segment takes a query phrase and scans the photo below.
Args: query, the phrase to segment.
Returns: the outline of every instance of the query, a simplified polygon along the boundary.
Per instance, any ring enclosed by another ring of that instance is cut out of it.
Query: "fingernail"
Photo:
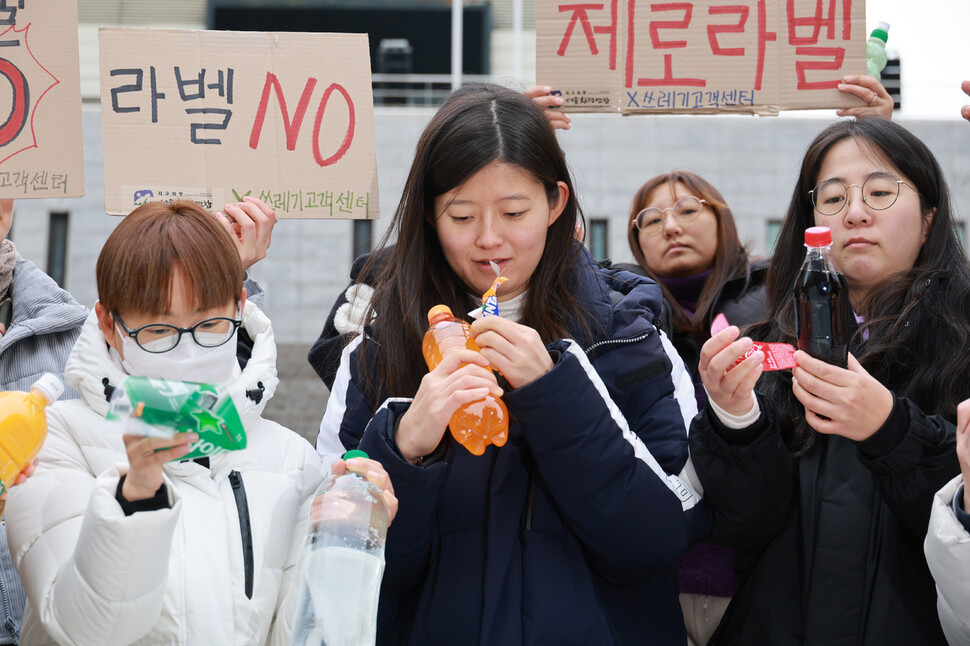
[[[741,339],[742,347],[742,348],[746,350],[752,347],[753,343],[752,339],[746,337]]]
[[[242,199],[247,202],[252,200],[253,199],[249,196],[244,196]]]

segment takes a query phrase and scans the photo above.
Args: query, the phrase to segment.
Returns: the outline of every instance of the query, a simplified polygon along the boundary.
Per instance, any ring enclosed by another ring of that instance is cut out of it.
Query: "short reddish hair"
[[[243,287],[244,273],[238,252],[231,237],[211,213],[191,201],[178,201],[173,203],[153,202],[138,207],[121,222],[107,239],[97,261],[96,274],[99,299],[102,307],[110,313],[133,312],[162,315],[170,307],[172,279],[177,269],[188,293],[194,296],[196,306],[203,310],[223,306],[239,298]]]

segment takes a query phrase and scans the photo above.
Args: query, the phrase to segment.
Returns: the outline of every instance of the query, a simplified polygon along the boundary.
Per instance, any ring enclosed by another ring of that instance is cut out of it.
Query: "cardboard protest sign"
[[[834,108],[858,106],[862,100],[835,90],[844,74],[865,74],[865,0],[694,0],[679,2],[537,0],[537,80],[564,96],[564,110],[576,112],[667,113],[743,112],[773,115],[784,109]]]
[[[189,199],[215,211],[248,195],[258,197],[273,206],[278,217],[356,219],[379,216],[376,152],[367,34],[281,33],[104,28],[99,32],[106,210],[121,216],[147,201]]]
[[[0,198],[32,198],[75,197],[84,195],[84,171],[78,43],[77,0],[0,0],[0,74],[6,82],[0,82],[0,115],[6,115],[0,126]]]

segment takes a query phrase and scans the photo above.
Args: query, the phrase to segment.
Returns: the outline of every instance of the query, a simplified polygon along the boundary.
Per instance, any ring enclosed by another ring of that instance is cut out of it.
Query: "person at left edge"
[[[28,390],[31,384],[46,371],[62,376],[65,363],[89,311],[34,264],[19,254],[8,236],[14,217],[14,199],[0,200],[0,314],[0,390]],[[226,206],[225,212],[216,215],[231,235],[245,270],[266,256],[276,218],[271,209],[259,200],[244,198],[245,202]],[[0,525],[0,645],[13,645],[19,642],[26,597],[7,545],[6,525]],[[263,297],[262,287],[246,274],[247,299],[261,307]],[[252,341],[243,333],[237,344],[238,357],[244,363],[251,353]],[[61,399],[76,399],[79,393],[67,386]],[[5,505],[4,496],[0,500],[0,517]],[[29,475],[33,469],[29,468],[23,475]]]
[[[21,644],[38,644],[287,644],[297,593],[298,568],[311,501],[325,478],[318,456],[304,439],[260,415],[277,385],[273,331],[269,320],[246,299],[241,261],[230,235],[217,220],[192,202],[144,204],[124,219],[108,237],[97,263],[98,302],[85,323],[65,368],[66,381],[82,394],[80,399],[57,403],[48,410],[49,433],[33,476],[10,492],[8,523],[10,547],[28,596]],[[197,436],[190,432],[163,439],[125,435],[118,425],[104,419],[108,395],[129,375],[210,383],[232,396],[247,434],[247,448],[180,462]],[[358,468],[385,489],[391,515],[396,506],[386,475],[375,461],[351,461],[333,469]],[[241,327],[253,338],[252,354],[243,368],[237,357],[236,338]]]
[[[492,85],[469,85],[452,93],[421,136],[403,198],[390,228],[398,243],[372,255],[374,266],[360,275],[375,278],[366,334],[348,335],[318,438],[318,450],[330,456],[358,445],[386,467],[401,501],[401,512],[388,533],[378,630],[380,644],[682,644],[687,640],[678,601],[677,559],[709,529],[709,514],[694,492],[678,477],[688,464],[685,426],[696,410],[690,378],[670,342],[653,326],[660,307],[660,289],[647,278],[599,267],[573,236],[580,211],[562,150],[540,110],[523,94]],[[476,320],[471,327],[483,354],[458,349],[428,373],[420,352],[429,308],[441,302],[460,314],[472,309],[495,278],[488,261],[496,261],[508,279],[498,293],[500,315]],[[445,433],[448,421],[460,404],[490,392],[502,395],[511,416],[508,442],[474,457]],[[484,363],[504,375],[500,387]]]

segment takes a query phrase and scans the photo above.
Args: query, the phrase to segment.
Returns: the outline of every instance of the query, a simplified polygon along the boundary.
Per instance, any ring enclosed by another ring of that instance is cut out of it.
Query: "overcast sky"
[[[970,104],[970,98],[960,91],[961,80],[970,79],[970,52],[968,46],[970,27],[970,0],[866,0],[867,34],[881,21],[890,22],[888,49],[890,56],[897,55],[901,58],[902,72],[903,114],[907,117],[959,118],[960,105]]]

